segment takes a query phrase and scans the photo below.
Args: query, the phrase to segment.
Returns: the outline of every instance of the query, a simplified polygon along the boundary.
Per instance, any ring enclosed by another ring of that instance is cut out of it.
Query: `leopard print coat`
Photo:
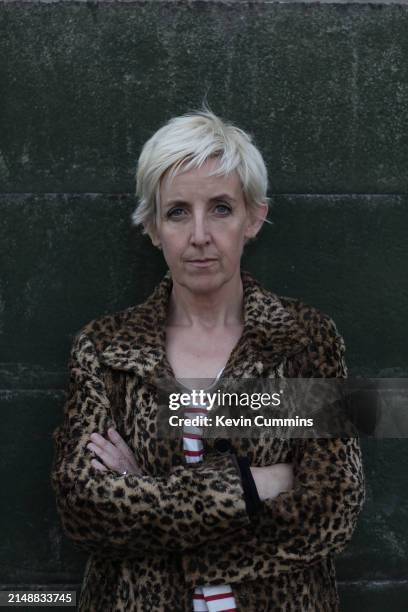
[[[333,612],[339,610],[333,556],[344,549],[351,537],[364,500],[364,479],[358,438],[280,439],[272,436],[262,441],[238,437],[231,442],[237,455],[247,455],[254,467],[289,461],[294,464],[294,489],[264,502],[255,520],[247,515],[239,469],[234,454],[220,452],[213,438],[205,440],[204,462],[186,465],[181,440],[157,437],[158,400],[154,381],[173,374],[165,353],[165,320],[172,283],[169,271],[145,303],[92,321],[76,334],[70,357],[70,382],[62,425],[54,432],[55,452],[52,481],[64,530],[77,546],[89,553],[78,609],[83,612],[190,612],[195,586],[231,584],[239,612]],[[279,297],[263,288],[248,272],[242,271],[244,294],[244,331],[229,359],[223,375],[232,378],[282,375],[286,377],[345,377],[344,343],[330,317],[293,298]],[[112,471],[100,472],[89,465],[93,454],[86,446],[93,431],[104,433],[113,425],[132,449],[145,474],[121,476]]]

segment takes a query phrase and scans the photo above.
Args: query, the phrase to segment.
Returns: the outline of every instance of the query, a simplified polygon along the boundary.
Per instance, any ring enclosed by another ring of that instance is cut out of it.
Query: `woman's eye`
[[[166,213],[166,217],[173,220],[180,219],[186,215],[187,213],[185,209],[181,207],[175,207],[170,210]],[[227,203],[221,202],[216,205],[214,210],[221,216],[228,216],[231,212],[231,208]]]
[[[219,212],[223,215],[226,215],[230,213],[231,211],[231,209],[229,205],[223,203],[219,203],[216,207],[217,212]]]
[[[178,207],[176,208],[174,208],[167,212],[166,216],[169,218],[180,218],[185,209]]]

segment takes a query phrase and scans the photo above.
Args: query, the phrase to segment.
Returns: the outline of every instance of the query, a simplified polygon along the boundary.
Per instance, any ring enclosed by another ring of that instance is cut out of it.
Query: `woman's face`
[[[267,211],[267,204],[264,208],[260,207],[256,220],[250,216],[244,198],[239,177],[236,171],[225,176],[207,176],[218,164],[218,158],[210,158],[201,167],[177,174],[170,182],[167,172],[162,178],[160,190],[160,208],[156,235],[151,237],[154,245],[161,245],[165,259],[172,275],[173,280],[195,292],[208,292],[216,290],[230,280],[235,274],[239,274],[241,257],[246,239],[254,236],[260,228]]]

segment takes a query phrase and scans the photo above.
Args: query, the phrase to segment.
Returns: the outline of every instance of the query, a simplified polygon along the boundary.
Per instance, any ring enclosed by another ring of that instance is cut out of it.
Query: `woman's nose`
[[[192,222],[191,237],[191,242],[195,244],[206,244],[210,242],[211,238],[208,225],[206,219],[201,216],[194,217]]]

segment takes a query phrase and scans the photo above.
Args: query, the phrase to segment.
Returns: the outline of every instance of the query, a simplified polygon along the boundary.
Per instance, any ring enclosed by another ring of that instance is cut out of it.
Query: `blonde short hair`
[[[236,169],[241,180],[244,197],[248,207],[256,213],[256,207],[262,203],[270,204],[267,195],[268,183],[267,170],[261,154],[254,144],[250,135],[230,122],[226,122],[214,114],[207,106],[201,110],[193,111],[171,119],[155,133],[144,145],[138,161],[136,179],[138,204],[131,216],[132,224],[143,226],[143,233],[154,234],[160,205],[160,181],[165,172],[171,168],[169,178],[174,177],[181,167],[184,171],[201,166],[209,157],[219,157],[220,162],[211,175],[225,175]]]

